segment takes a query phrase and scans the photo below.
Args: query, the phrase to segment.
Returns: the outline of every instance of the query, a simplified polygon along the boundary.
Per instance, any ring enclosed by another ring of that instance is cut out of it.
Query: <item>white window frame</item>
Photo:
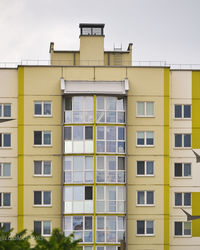
[[[174,178],[187,178],[185,179],[189,178],[192,178],[192,163],[190,162],[174,162]],[[182,166],[182,175],[180,176],[175,176],[175,164],[181,164]],[[184,173],[184,168],[185,164],[190,164],[190,169],[191,175],[189,176],[185,176]]]
[[[9,224],[10,230],[11,228],[11,222],[0,222],[0,228],[5,226],[5,224]]]
[[[0,103],[1,109],[0,118],[8,119],[12,117],[12,108],[11,103]],[[4,106],[5,106],[8,105],[10,106],[11,114],[10,116],[5,116],[4,113]]]
[[[64,216],[63,219],[63,232],[66,233],[67,231],[70,233],[64,235],[66,236],[70,236],[68,235],[72,233],[72,232],[76,233],[77,232],[82,232],[83,234],[83,238],[81,242],[84,243],[89,243],[89,244],[93,243],[94,235],[94,223],[93,219],[94,220],[93,216],[89,215],[78,215],[76,216]],[[77,230],[73,229],[73,217],[82,217],[83,221],[83,229],[79,230]],[[91,217],[92,219],[92,229],[85,229],[85,218],[87,217]],[[92,241],[86,241],[84,240],[85,232],[92,232]],[[70,228],[71,230],[65,230],[65,217],[66,217],[70,218],[71,222],[70,220]]]
[[[37,177],[51,177],[52,175],[52,161],[48,160],[35,160],[33,163],[33,175]],[[43,173],[39,174],[35,174],[35,162],[41,162],[41,172]],[[44,163],[46,162],[50,162],[50,174],[44,174]]]
[[[155,105],[154,101],[137,101],[136,104],[136,117],[142,117],[149,118],[147,117],[151,118],[155,117],[155,107],[154,103]],[[153,115],[148,115],[147,112],[147,104],[149,103],[153,103]],[[138,104],[140,103],[144,103],[144,115],[142,115],[138,114]]]
[[[33,143],[35,139],[34,137],[34,135],[35,137],[34,132],[41,132],[41,144],[34,144],[34,147],[51,147],[52,145],[52,131],[48,130],[40,131],[42,130],[34,130],[33,135]],[[50,134],[51,138],[51,143],[49,144],[44,144],[44,134],[48,132]]]
[[[136,131],[136,146],[139,147],[154,147],[155,145],[155,135],[154,131]],[[153,144],[151,145],[147,144],[147,133],[149,132],[153,133]],[[139,133],[142,132],[144,133],[144,144],[139,144],[137,143],[138,137],[138,133]]]
[[[155,236],[155,225],[154,220],[136,220],[136,236],[149,236],[147,237],[151,236]],[[137,231],[137,221],[144,221],[144,234],[138,234]],[[147,233],[147,222],[149,222],[149,221],[153,222],[153,233],[151,234]]]
[[[52,101],[41,101],[37,100],[39,101],[34,101],[34,117],[52,117]],[[46,104],[50,104],[51,106],[51,114],[44,114],[44,105]],[[41,104],[41,114],[35,114],[35,104]]]
[[[136,193],[136,206],[143,206],[141,207],[146,206],[150,207],[155,206],[155,191],[151,190],[137,190]],[[153,194],[153,204],[147,204],[147,192],[152,192]],[[142,204],[138,203],[138,192],[144,192],[144,204]]]
[[[113,183],[113,184],[115,183],[122,184],[126,183],[126,158],[122,156],[97,156],[96,159],[96,182],[100,184],[109,183]],[[115,157],[116,159],[116,170],[107,170],[107,157]],[[107,178],[107,172],[115,172],[116,177],[116,181],[114,182],[108,181]],[[118,158],[124,158],[125,169],[123,170],[119,170],[118,167]],[[102,169],[98,169],[98,158],[104,158],[104,168]],[[98,181],[97,178],[98,177],[97,174],[98,172],[102,172],[104,173],[104,177],[105,181],[103,182]],[[124,175],[124,182],[119,182],[118,179],[118,175],[119,173],[123,173]]]
[[[146,176],[144,177],[148,176],[146,177],[150,177],[154,176],[154,161],[152,160],[153,161],[149,160],[145,160],[143,161],[137,161],[136,164],[136,176],[142,177]],[[137,163],[140,162],[144,162],[144,174],[138,174],[137,169],[138,168]],[[149,162],[153,162],[153,174],[147,174],[147,163]]]
[[[11,171],[11,163],[9,162],[0,162],[0,178],[11,178],[11,174],[12,176]],[[4,171],[5,165],[8,165],[9,163],[10,171],[10,175],[8,176],[3,175]]]
[[[174,237],[180,238],[181,237],[188,237],[186,238],[192,237],[192,222],[188,221],[174,221]],[[182,234],[180,235],[175,235],[175,223],[177,222],[181,222],[182,224]],[[185,235],[184,232],[185,227],[185,223],[190,223],[191,229],[190,227],[191,233],[190,235]]]
[[[48,220],[44,220],[40,221],[38,220],[34,220],[34,222],[41,222],[41,235],[44,236],[51,236],[52,230],[52,222]],[[50,222],[50,234],[44,234],[44,222]]]
[[[43,191],[39,190],[34,190],[33,193],[33,203],[34,207],[48,207],[52,206],[52,191],[50,190],[41,190]],[[41,204],[34,204],[34,193],[37,192],[41,192]],[[44,204],[44,192],[50,192],[50,199],[51,203],[49,204]]]
[[[0,205],[0,209],[3,208],[10,208],[12,203],[11,196],[11,192],[0,192],[1,196]],[[10,205],[9,206],[5,206],[4,203],[4,194],[9,194],[10,198]]]
[[[174,104],[174,119],[177,120],[183,120],[181,119],[187,120],[191,120],[192,118],[192,106],[191,104]],[[179,117],[175,117],[175,106],[181,106],[181,115],[183,116]],[[190,106],[190,114],[191,116],[189,117],[184,117],[184,107],[186,106]]]
[[[174,149],[188,149],[192,148],[192,134],[190,133],[174,133]],[[178,148],[175,144],[175,136],[177,135],[181,135],[182,137],[182,145],[179,147]],[[189,147],[185,147],[184,144],[184,135],[190,135],[190,143],[191,145]]]
[[[12,146],[12,142],[11,133],[4,132],[0,132],[1,136],[1,145],[3,146],[0,146],[0,149],[6,148],[5,149],[13,147]],[[4,135],[8,135],[9,133],[10,137],[10,146],[4,146]]]
[[[192,205],[192,192],[174,192],[174,207],[176,208],[179,207],[177,208],[184,207],[191,207]],[[190,193],[190,205],[184,205],[184,194],[186,193]],[[182,196],[181,201],[182,204],[181,205],[177,205],[175,204],[176,200],[176,195],[177,193],[181,193]]]

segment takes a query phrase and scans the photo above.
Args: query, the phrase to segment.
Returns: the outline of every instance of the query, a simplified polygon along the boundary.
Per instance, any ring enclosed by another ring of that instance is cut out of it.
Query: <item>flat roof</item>
[[[87,27],[98,27],[102,28],[106,25],[102,23],[80,23],[79,26],[80,28]]]

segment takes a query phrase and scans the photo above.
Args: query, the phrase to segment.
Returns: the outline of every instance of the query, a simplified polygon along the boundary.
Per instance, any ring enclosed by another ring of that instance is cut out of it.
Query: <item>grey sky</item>
[[[133,60],[165,60],[169,63],[200,63],[200,0],[114,0],[0,0],[0,62],[11,61],[18,61],[22,59],[48,59],[49,42],[54,41],[56,50],[64,50],[79,49],[79,23],[84,22],[96,22],[105,23],[105,49],[109,50],[113,49],[113,45],[118,46],[123,46],[123,49],[127,49],[128,43],[133,42]]]

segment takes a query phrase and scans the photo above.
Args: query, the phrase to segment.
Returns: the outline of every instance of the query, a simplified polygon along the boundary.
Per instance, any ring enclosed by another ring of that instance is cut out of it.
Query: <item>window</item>
[[[51,161],[34,161],[34,175],[37,176],[51,176]]]
[[[125,235],[125,217],[121,216],[97,216],[96,219],[96,242],[99,243],[105,243],[103,242],[112,243],[119,243],[120,241],[120,240],[124,239]]]
[[[183,148],[191,147],[191,134],[175,134],[175,145],[176,149],[178,147],[185,147]]]
[[[73,183],[93,183],[93,174],[94,174],[93,170],[94,160],[92,156],[71,156],[67,157],[64,157],[64,183],[68,183],[66,184]]]
[[[174,163],[174,177],[191,177],[191,163]]]
[[[11,116],[11,104],[0,104],[0,118],[10,118]]]
[[[66,96],[65,99],[65,123],[93,123],[94,120],[93,115],[94,109],[93,96],[76,96],[72,97],[70,96]]]
[[[35,101],[34,104],[34,116],[51,116],[52,114],[52,105],[51,101]]]
[[[10,177],[11,175],[11,164],[9,163],[0,163],[0,177]]]
[[[177,118],[185,118],[183,119],[187,118],[185,119],[191,118],[191,105],[180,105],[176,104],[175,106],[174,104],[174,117]]]
[[[189,236],[193,235],[191,233],[191,222],[174,222],[174,235],[177,236]]]
[[[126,191],[125,186],[97,186],[96,189],[97,192],[96,197],[96,212],[99,213],[105,213],[103,212],[110,213],[125,213],[125,202],[126,198],[125,189]]]
[[[145,205],[143,206],[149,206],[154,205],[154,191],[137,191],[137,205],[141,206]]]
[[[145,131],[147,132],[142,131],[138,131],[137,134],[137,146],[154,146],[154,132],[152,131]]]
[[[11,134],[9,133],[0,133],[0,148],[7,148],[11,147]]]
[[[175,206],[191,206],[191,193],[186,193],[176,192],[175,195]]]
[[[34,191],[34,205],[37,206],[47,206],[51,205],[51,191]]]
[[[51,221],[34,221],[34,232],[42,235],[43,236],[50,236],[51,234]]]
[[[94,35],[92,36],[99,35],[103,35],[103,28],[101,27],[82,27],[81,30],[81,35]]]
[[[8,207],[11,206],[11,193],[7,193],[1,192],[0,195],[0,208],[4,207]]]
[[[125,123],[125,99],[121,97],[109,97],[97,96],[97,111],[96,115],[97,123]]]
[[[0,228],[4,228],[4,231],[7,232],[11,229],[11,223],[9,222],[0,222]]]
[[[154,102],[138,102],[136,103],[137,109],[137,117],[154,117]]]
[[[86,243],[93,242],[93,217],[91,216],[65,216],[64,219],[64,232],[65,236],[69,236],[70,234],[74,232],[75,240],[81,239],[82,242]]]
[[[34,131],[34,145],[43,146],[47,146],[51,145],[51,131]]]
[[[64,213],[68,214],[71,213],[92,213],[93,211],[93,187],[91,186],[65,186],[64,189]]]
[[[137,235],[145,235],[147,236],[154,235],[154,221],[150,220],[137,220]]]
[[[121,127],[109,126],[104,127],[98,126],[97,129],[97,152],[100,153],[105,153],[103,152],[110,153],[125,153],[125,127]]]
[[[97,170],[96,179],[97,183],[125,183],[125,159],[124,157],[108,156],[97,156],[97,162],[96,167],[97,165]]]
[[[137,175],[140,176],[153,176],[154,174],[154,161],[137,161]]]
[[[91,126],[74,126],[70,127],[64,127],[64,131],[65,149],[65,153],[93,153],[93,127]]]

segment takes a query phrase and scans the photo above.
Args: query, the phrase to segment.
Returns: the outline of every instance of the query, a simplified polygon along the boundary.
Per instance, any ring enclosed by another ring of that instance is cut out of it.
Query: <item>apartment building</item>
[[[127,250],[182,250],[186,249],[197,250],[200,245],[200,220],[190,216],[200,216],[200,192],[199,171],[200,125],[199,111],[200,103],[200,71],[184,70],[173,70],[168,66],[132,66],[132,43],[127,50],[104,51],[104,24],[80,24],[80,51],[59,51],[54,49],[54,43],[50,44],[51,65],[21,65],[14,69],[0,68],[0,188],[0,225],[19,231],[25,228],[29,231],[37,231],[48,238],[53,228],[60,227],[67,236],[73,231],[76,238],[82,238],[80,245],[83,250],[118,250],[125,243]]]

